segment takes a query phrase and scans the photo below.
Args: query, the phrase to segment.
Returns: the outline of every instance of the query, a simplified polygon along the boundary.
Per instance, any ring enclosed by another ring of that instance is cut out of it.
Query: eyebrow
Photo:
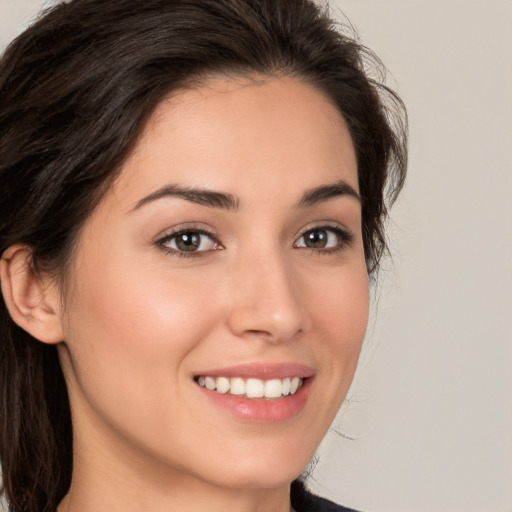
[[[231,194],[201,189],[182,187],[175,185],[170,185],[159,189],[138,201],[134,209],[135,210],[150,202],[169,197],[176,197],[205,206],[229,210],[237,210],[239,205],[239,200]]]
[[[305,192],[298,204],[300,208],[310,207],[321,202],[324,202],[334,198],[346,196],[354,198],[361,202],[361,198],[354,188],[341,178],[332,184],[320,186],[312,189]]]
[[[133,210],[137,210],[146,204],[157,200],[169,197],[176,197],[208,207],[217,208],[234,211],[238,210],[240,201],[233,194],[202,189],[191,188],[174,185],[169,185],[159,189],[139,200]],[[306,208],[334,198],[346,196],[354,198],[361,202],[360,197],[356,190],[344,180],[340,179],[332,184],[324,185],[311,189],[305,192],[297,205],[300,208]]]

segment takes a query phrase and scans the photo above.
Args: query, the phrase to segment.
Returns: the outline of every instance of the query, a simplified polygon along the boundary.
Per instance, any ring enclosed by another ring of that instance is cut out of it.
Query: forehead
[[[322,92],[310,85],[293,78],[283,77],[254,80],[218,78],[209,80],[199,87],[176,92],[162,102],[151,117],[132,154],[128,159],[115,185],[118,194],[131,196],[135,191],[137,196],[148,193],[166,181],[193,187],[216,188],[232,192],[242,197],[258,190],[268,196],[275,193],[281,197],[289,190],[313,188],[321,183],[343,179],[358,190],[356,157],[349,132],[339,111]],[[135,197],[126,197],[128,201],[136,201]]]

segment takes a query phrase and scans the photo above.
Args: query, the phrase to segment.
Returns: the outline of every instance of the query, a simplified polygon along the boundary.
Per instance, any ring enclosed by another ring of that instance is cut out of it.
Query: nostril
[[[271,331],[267,330],[257,329],[249,329],[242,333],[242,337],[249,339],[260,340],[268,343],[275,344],[281,343],[296,339],[302,334],[303,330],[299,328],[295,331],[284,329],[280,329],[276,328]]]

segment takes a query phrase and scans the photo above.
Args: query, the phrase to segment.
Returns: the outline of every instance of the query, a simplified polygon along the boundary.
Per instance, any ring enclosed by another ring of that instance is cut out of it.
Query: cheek
[[[176,377],[184,374],[179,370],[187,354],[194,350],[208,335],[215,320],[219,316],[217,303],[213,300],[203,301],[210,287],[208,280],[177,273],[170,273],[169,268],[145,268],[138,263],[118,258],[115,264],[94,273],[84,269],[80,274],[82,281],[76,284],[75,296],[67,323],[69,336],[67,342],[75,371],[83,389],[91,396],[112,394],[112,400],[119,400],[123,395],[119,391],[124,385],[127,400],[152,391],[157,396],[161,394],[159,390],[178,385]],[[201,313],[201,322],[197,322],[199,309]]]
[[[312,312],[319,327],[329,341],[329,344],[342,350],[352,348],[359,349],[367,327],[369,304],[369,289],[368,278],[365,267],[360,266],[354,270],[342,271],[322,280],[323,286],[316,286],[309,293]]]
[[[351,383],[364,339],[367,327],[369,307],[369,289],[368,278],[365,266],[361,265],[355,269],[348,272],[340,272],[328,279],[323,280],[324,286],[311,290],[308,301],[311,305],[311,311],[313,322],[318,326],[318,336],[324,341],[316,346],[317,354],[326,370],[329,382],[324,383],[328,388],[332,388],[332,393],[340,396],[336,402],[341,403]]]

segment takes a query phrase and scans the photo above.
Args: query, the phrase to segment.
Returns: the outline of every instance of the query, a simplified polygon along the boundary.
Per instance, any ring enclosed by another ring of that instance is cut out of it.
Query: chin
[[[305,457],[290,457],[277,451],[274,456],[262,458],[256,457],[251,458],[247,457],[231,465],[231,469],[222,475],[222,485],[227,487],[251,489],[262,489],[279,488],[287,486],[301,474],[309,462],[309,459]]]

